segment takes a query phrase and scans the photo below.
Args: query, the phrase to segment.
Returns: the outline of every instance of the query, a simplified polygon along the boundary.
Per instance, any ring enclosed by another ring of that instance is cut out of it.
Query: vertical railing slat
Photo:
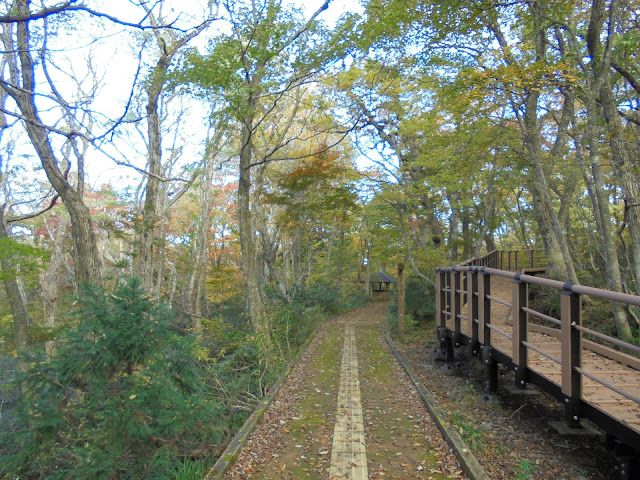
[[[459,293],[461,286],[461,272],[454,271],[451,273],[452,279],[452,292],[453,296],[452,311],[452,317],[454,324],[454,341],[458,347],[459,341],[461,331],[460,320],[459,316],[461,312],[461,294]]]
[[[478,275],[476,269],[470,269],[467,273],[467,282],[468,286],[467,295],[468,323],[469,328],[468,332],[471,339],[471,350],[474,354],[477,352],[478,336],[478,322],[474,321],[474,320],[478,319],[478,312],[479,300],[477,295],[478,293]]]

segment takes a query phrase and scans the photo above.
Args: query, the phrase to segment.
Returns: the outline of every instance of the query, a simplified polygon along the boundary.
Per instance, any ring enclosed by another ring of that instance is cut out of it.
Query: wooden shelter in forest
[[[371,292],[371,298],[374,300],[388,300],[392,284],[397,283],[397,280],[391,276],[383,272],[379,272],[374,274],[370,275],[369,280]],[[364,279],[362,282],[364,283]]]

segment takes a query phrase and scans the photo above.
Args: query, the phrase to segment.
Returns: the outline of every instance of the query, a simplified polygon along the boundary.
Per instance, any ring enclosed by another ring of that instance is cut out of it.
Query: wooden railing
[[[527,250],[494,250],[483,256],[475,257],[469,259],[457,265],[460,266],[484,266],[496,269],[512,271],[531,270],[541,271],[545,269],[547,260],[543,249],[529,249]]]
[[[487,367],[489,390],[495,392],[497,388],[497,364],[500,363],[514,370],[516,387],[524,388],[529,381],[542,387],[564,403],[566,420],[571,427],[580,427],[580,417],[593,417],[596,424],[624,439],[625,443],[638,442],[637,431],[619,424],[612,426],[606,418],[584,402],[582,380],[587,378],[633,402],[640,405],[640,398],[623,386],[617,386],[606,379],[582,368],[583,347],[640,371],[640,358],[582,338],[584,334],[639,356],[639,347],[582,326],[582,295],[640,307],[640,296],[632,295],[538,277],[524,273],[529,268],[541,268],[536,251],[519,252],[513,251],[506,252],[494,251],[484,257],[473,259],[453,267],[436,268],[436,316],[438,328],[437,335],[449,361],[453,361],[453,348],[467,344]],[[556,290],[560,298],[561,310],[559,319],[528,308],[528,285],[538,285]],[[530,350],[561,366],[561,384],[559,390],[556,384],[529,369],[528,360]],[[555,337],[561,344],[560,358],[550,354],[528,341],[528,332],[538,332]],[[499,303],[512,309],[511,320],[511,334],[492,324],[492,303]],[[495,276],[512,280],[511,303],[491,294],[492,280]],[[491,341],[493,335],[503,336],[513,343],[511,357],[493,347]],[[531,317],[549,322],[553,327],[530,323]],[[462,310],[466,304],[466,315]],[[523,266],[523,258],[528,260]],[[447,327],[448,319],[451,327]]]

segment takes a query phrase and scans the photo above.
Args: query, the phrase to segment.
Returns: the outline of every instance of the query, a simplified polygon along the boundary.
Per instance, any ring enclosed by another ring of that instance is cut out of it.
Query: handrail
[[[564,282],[535,276],[522,273],[516,273],[492,268],[468,266],[437,267],[435,272],[457,272],[474,271],[510,279],[517,280],[527,283],[567,291],[574,293],[628,304],[636,306],[640,306],[640,296],[619,292],[576,284],[569,282]]]

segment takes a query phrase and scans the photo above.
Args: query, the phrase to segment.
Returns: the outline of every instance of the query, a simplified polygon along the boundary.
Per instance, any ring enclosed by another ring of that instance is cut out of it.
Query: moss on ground
[[[337,391],[339,383],[339,360],[342,343],[343,326],[335,323],[326,327],[326,331],[318,345],[313,363],[307,367],[305,381],[299,393],[294,412],[283,429],[285,434],[277,456],[273,458],[255,478],[263,480],[271,480],[276,478],[297,479],[307,478],[314,479],[325,479],[330,457],[331,443],[334,421]]]
[[[425,428],[424,418],[427,414],[416,395],[410,393],[406,386],[396,376],[391,355],[383,344],[379,326],[386,316],[385,306],[373,305],[341,315],[336,321],[325,326],[321,340],[317,344],[313,360],[304,368],[303,378],[290,415],[282,421],[282,435],[276,447],[269,450],[268,457],[253,477],[260,480],[287,479],[326,479],[329,472],[333,431],[335,423],[337,393],[339,387],[341,355],[345,322],[352,322],[356,327],[356,347],[359,360],[360,382],[368,456],[369,478],[375,479],[384,478],[445,480],[454,473],[443,459],[443,454],[430,446],[433,442],[432,435],[441,443],[441,451],[448,450],[439,433]]]
[[[416,396],[412,397],[394,374],[392,356],[381,342],[380,325],[361,325],[357,330],[357,346],[361,369],[361,391],[367,440],[367,452],[370,478],[415,478],[439,480],[448,478],[438,457],[429,446],[429,433],[425,431],[422,416],[426,415],[421,406],[416,404]]]

